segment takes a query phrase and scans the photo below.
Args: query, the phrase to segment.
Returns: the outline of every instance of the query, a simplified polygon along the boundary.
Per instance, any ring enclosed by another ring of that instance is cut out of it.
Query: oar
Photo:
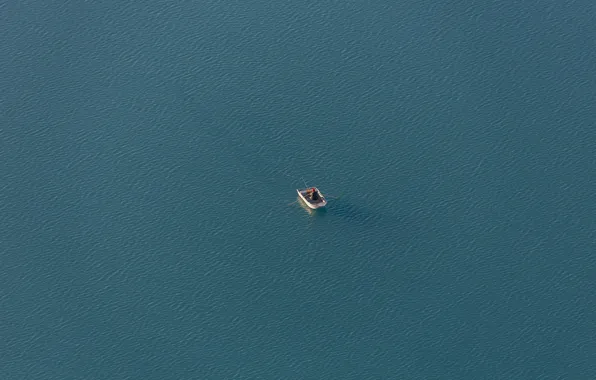
[[[330,195],[332,196],[327,196],[325,197],[331,199],[335,200],[339,200],[343,195],[343,194],[338,195],[340,196],[336,196]]]

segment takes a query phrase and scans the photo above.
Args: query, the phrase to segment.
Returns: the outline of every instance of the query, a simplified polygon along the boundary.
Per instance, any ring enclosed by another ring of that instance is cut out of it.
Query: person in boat
[[[316,189],[316,188],[313,187],[310,191],[311,198],[314,202],[315,201],[319,199],[319,195]]]

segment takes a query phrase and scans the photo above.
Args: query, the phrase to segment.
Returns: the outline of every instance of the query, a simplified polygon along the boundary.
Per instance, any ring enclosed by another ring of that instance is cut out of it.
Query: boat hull
[[[320,200],[313,202],[312,200],[308,199],[308,195],[306,193],[307,189],[303,189],[303,190],[298,189],[296,190],[297,192],[299,197],[306,205],[307,206],[312,209],[317,209],[326,207],[327,203],[326,199],[324,197],[321,192],[317,189],[317,193],[318,192],[320,196]]]

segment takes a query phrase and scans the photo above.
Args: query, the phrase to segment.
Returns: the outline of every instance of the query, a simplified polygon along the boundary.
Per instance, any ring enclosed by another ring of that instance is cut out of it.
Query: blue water
[[[594,1],[491,2],[415,1],[245,1],[149,2],[12,1],[0,5],[0,379],[596,379],[596,176],[596,26]],[[303,179],[330,196],[341,196],[322,212],[311,213],[294,201]]]

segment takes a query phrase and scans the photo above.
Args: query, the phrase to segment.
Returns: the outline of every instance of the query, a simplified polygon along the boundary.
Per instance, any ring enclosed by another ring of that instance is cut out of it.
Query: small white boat
[[[327,202],[325,198],[321,192],[315,186],[310,188],[302,189],[297,189],[298,196],[300,197],[309,208],[314,209],[322,208],[326,206]]]

